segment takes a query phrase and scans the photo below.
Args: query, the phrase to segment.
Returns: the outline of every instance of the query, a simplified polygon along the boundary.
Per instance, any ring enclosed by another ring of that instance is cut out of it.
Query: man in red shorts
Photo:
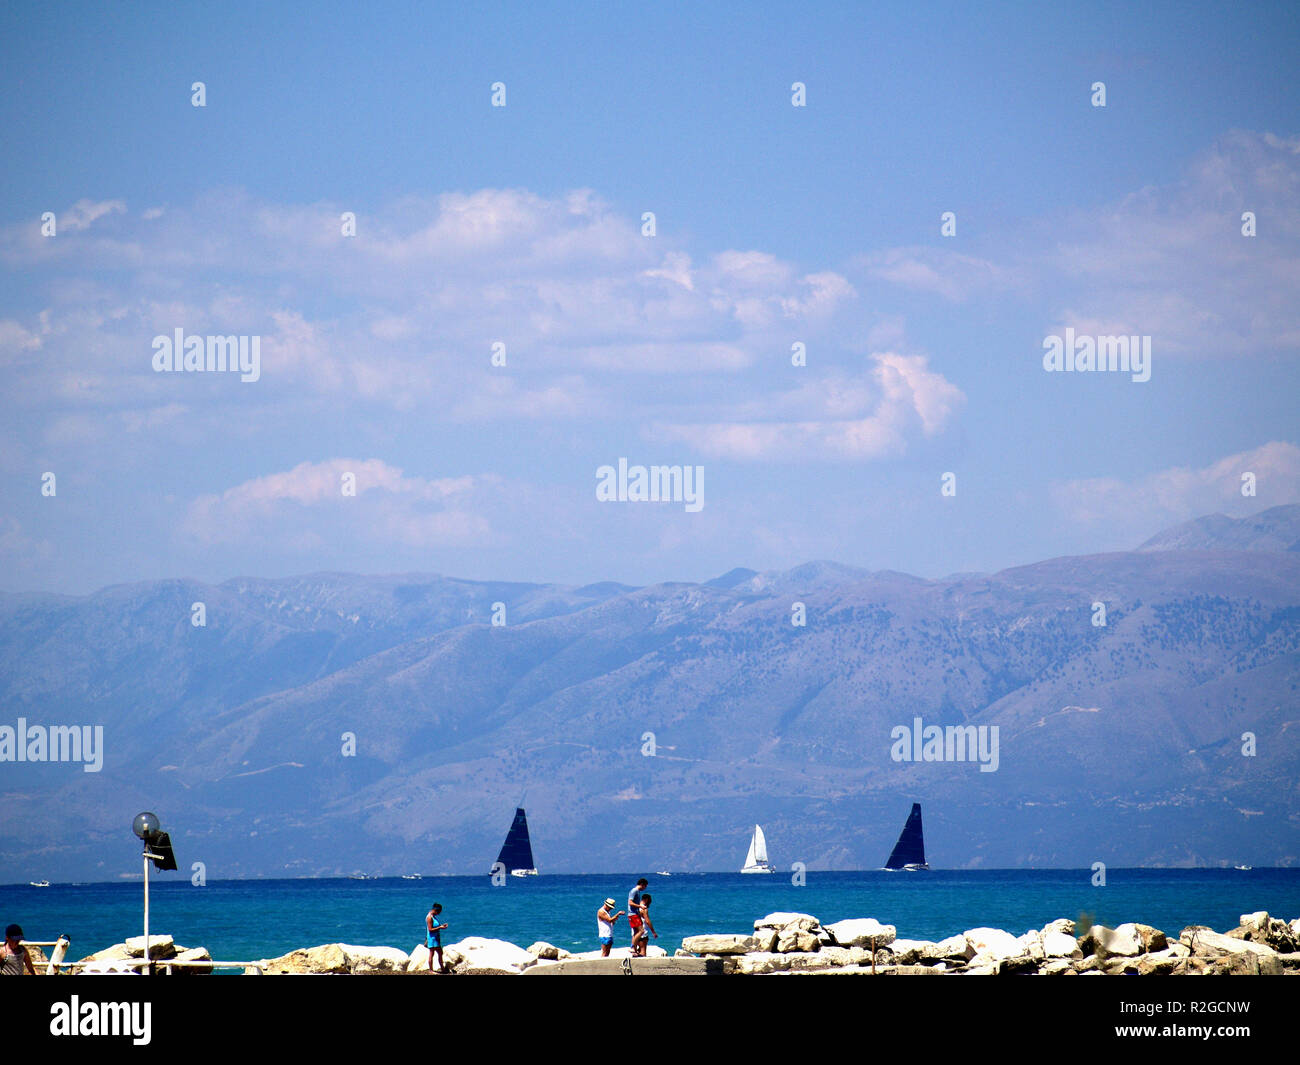
[[[635,887],[629,892],[628,899],[627,912],[632,938],[631,954],[636,957],[638,950],[639,935],[641,928],[641,909],[640,902],[642,893],[648,886],[648,880],[641,878],[637,882]]]

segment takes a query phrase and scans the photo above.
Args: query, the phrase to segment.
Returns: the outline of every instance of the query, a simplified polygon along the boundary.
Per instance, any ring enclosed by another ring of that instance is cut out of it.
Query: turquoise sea
[[[748,931],[756,918],[777,910],[808,912],[826,922],[869,916],[897,926],[899,937],[935,940],[977,926],[993,926],[1018,934],[1056,918],[1086,915],[1103,924],[1143,921],[1175,935],[1187,924],[1204,924],[1223,932],[1237,925],[1239,915],[1261,909],[1289,920],[1300,916],[1300,869],[1251,870],[1109,869],[1105,887],[1092,887],[1090,870],[1013,870],[904,872],[808,872],[806,886],[793,886],[788,874],[682,873],[665,876],[647,872],[659,945],[673,952],[687,934]],[[329,942],[395,946],[409,952],[423,937],[423,917],[434,900],[444,904],[445,944],[471,936],[505,939],[524,947],[541,939],[574,951],[595,949],[595,911],[606,896],[617,898],[621,909],[638,875],[541,875],[493,887],[487,876],[438,876],[420,880],[276,879],[213,881],[199,888],[174,873],[151,877],[151,932],[171,933],[184,946],[206,946],[218,960],[252,960]],[[0,923],[21,923],[29,940],[54,940],[61,932],[70,935],[74,960],[141,932],[142,888],[135,883],[0,886]],[[627,924],[623,919],[616,944],[627,945]]]

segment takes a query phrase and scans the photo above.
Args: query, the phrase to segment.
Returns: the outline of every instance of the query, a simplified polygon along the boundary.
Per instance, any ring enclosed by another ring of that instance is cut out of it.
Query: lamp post
[[[149,868],[151,860],[159,870],[177,869],[168,833],[162,831],[158,816],[151,812],[142,812],[135,817],[133,824],[133,833],[143,841],[142,861],[143,865],[143,913],[144,953],[148,974],[153,975],[153,963],[150,949],[149,926]]]

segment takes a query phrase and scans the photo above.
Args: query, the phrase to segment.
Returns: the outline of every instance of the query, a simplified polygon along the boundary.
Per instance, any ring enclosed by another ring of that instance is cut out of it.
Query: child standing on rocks
[[[429,951],[429,970],[432,971],[435,950],[438,959],[439,973],[446,972],[441,941],[441,931],[446,929],[449,925],[444,921],[439,924],[442,911],[442,905],[435,902],[426,916],[426,946]]]

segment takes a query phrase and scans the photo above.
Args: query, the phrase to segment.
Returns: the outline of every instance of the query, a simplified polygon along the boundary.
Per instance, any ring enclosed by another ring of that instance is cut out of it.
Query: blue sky
[[[0,365],[6,378],[0,440],[0,587],[77,592],[144,577],[431,570],[460,576],[562,581],[704,579],[738,565],[782,569],[816,557],[931,576],[1132,546],[1169,524],[1215,511],[1239,515],[1300,499],[1296,358],[1300,340],[1300,105],[1295,72],[1300,16],[1293,6],[903,5],[592,5],[136,5],[128,9],[10,4],[0,15]],[[1044,372],[1042,339],[1069,326],[1079,333],[1151,336],[1152,378]],[[705,507],[596,502],[595,469],[618,460],[704,466]],[[153,373],[151,341],[172,332],[261,337],[262,378]],[[492,342],[506,343],[507,366],[489,365]],[[944,471],[957,473],[956,497],[939,495]],[[340,235],[343,211],[356,212],[357,236]],[[956,236],[940,236],[942,212],[956,212]],[[790,106],[794,81],[806,83],[807,107]],[[1258,496],[1240,496],[1245,471],[1257,474]],[[790,365],[793,342],[807,344],[807,366]],[[1092,82],[1106,83],[1106,107],[1091,106]],[[1246,210],[1257,213],[1258,236],[1240,234]],[[191,106],[192,82],[205,82],[206,107]],[[506,107],[490,106],[495,81],[506,83]],[[642,212],[656,213],[656,236],[641,235]],[[40,234],[45,211],[56,214],[57,236]],[[45,471],[58,477],[55,497],[40,494]]]

